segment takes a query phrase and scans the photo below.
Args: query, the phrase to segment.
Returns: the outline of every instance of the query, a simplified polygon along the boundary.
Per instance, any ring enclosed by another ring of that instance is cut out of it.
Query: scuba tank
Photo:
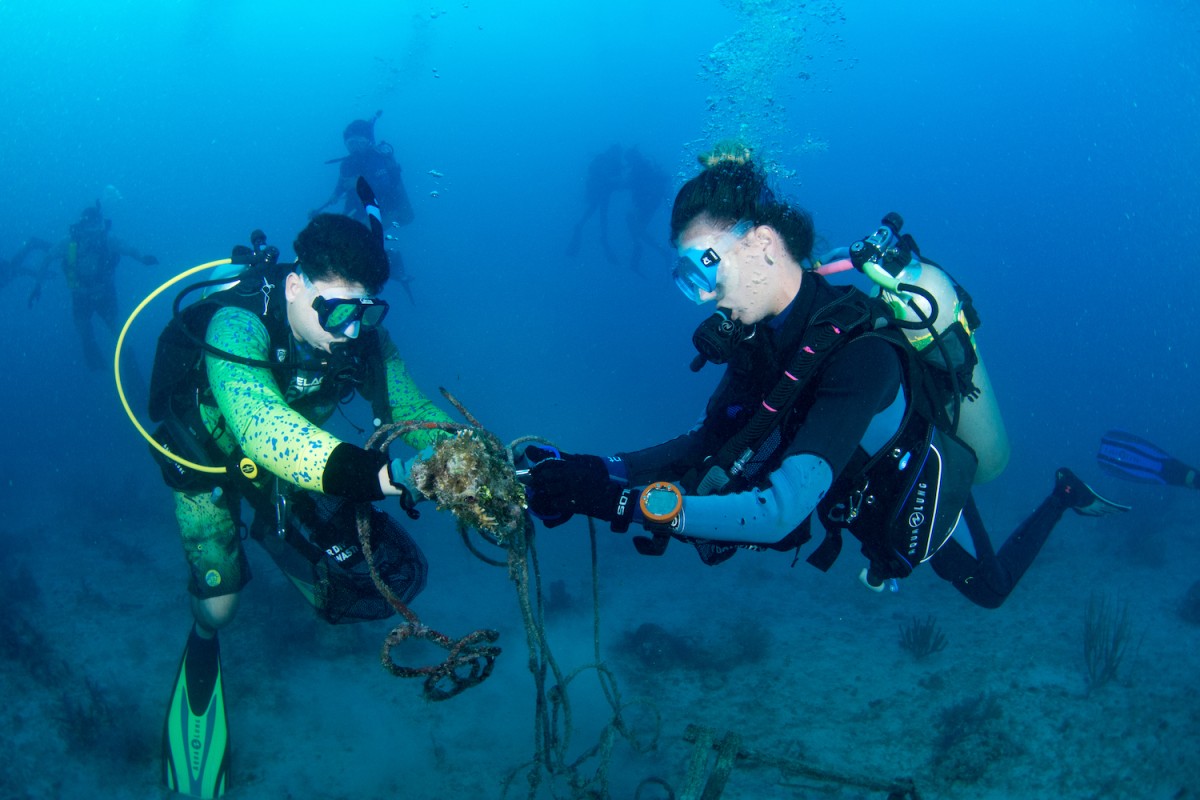
[[[973,449],[979,461],[974,483],[984,483],[997,477],[1009,462],[1010,444],[988,371],[977,349],[974,333],[980,324],[969,295],[948,273],[930,261],[922,259],[912,236],[899,234],[904,222],[894,211],[883,218],[880,229],[850,247],[850,262],[879,286],[879,296],[892,309],[896,325],[944,385],[946,401],[943,407],[951,432]]]

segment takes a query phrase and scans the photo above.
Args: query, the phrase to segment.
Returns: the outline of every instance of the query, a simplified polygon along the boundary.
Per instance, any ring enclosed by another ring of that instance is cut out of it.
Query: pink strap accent
[[[762,404],[764,408],[773,413],[777,413],[777,409],[773,408],[770,406],[764,401]]]
[[[835,325],[830,324],[832,328],[835,333],[840,335],[843,332]]]
[[[803,347],[804,351],[809,354],[814,354],[814,351],[807,345]]]
[[[794,381],[798,380],[797,379],[794,375],[792,375],[789,371],[785,370],[785,376]]]
[[[853,269],[853,265],[849,258],[832,261],[822,265],[815,270],[820,275],[828,275],[846,271]]]

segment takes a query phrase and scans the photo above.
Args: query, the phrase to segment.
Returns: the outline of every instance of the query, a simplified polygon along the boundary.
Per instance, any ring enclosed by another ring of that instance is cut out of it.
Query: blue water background
[[[117,271],[122,316],[169,276],[224,255],[258,226],[285,251],[334,182],[343,125],[383,109],[376,135],[395,146],[417,217],[399,236],[416,302],[392,286],[389,326],[418,383],[433,396],[444,385],[501,438],[538,433],[573,451],[604,453],[644,446],[682,432],[701,411],[718,372],[689,373],[691,329],[708,312],[688,304],[669,282],[669,259],[646,260],[644,276],[604,259],[592,226],[577,257],[564,256],[590,158],[613,143],[638,147],[674,177],[652,226],[664,241],[672,192],[696,171],[695,156],[721,137],[744,133],[771,166],[778,191],[812,211],[824,243],[843,246],[873,230],[884,212],[900,211],[924,250],[969,287],[984,322],[979,338],[1014,444],[1006,475],[979,490],[980,503],[1001,537],[1046,493],[1055,467],[1066,463],[1103,490],[1145,507],[1182,502],[1176,494],[1117,481],[1098,472],[1093,456],[1102,431],[1118,426],[1156,441],[1193,463],[1200,460],[1198,326],[1200,16],[1183,2],[812,3],[792,15],[798,38],[768,26],[723,76],[713,74],[713,48],[778,4],[697,2],[365,4],[125,1],[64,6],[21,1],[0,3],[0,127],[5,191],[0,196],[0,256],[34,234],[54,241],[111,184],[125,199],[105,204],[116,235],[161,260],[155,268],[124,260]],[[0,486],[9,536],[27,536],[47,517],[72,520],[54,534],[67,555],[98,526],[123,526],[130,547],[174,548],[169,496],[119,403],[110,375],[87,372],[71,323],[68,292],[60,275],[27,310],[25,279],[10,283],[0,329],[7,344],[0,394],[7,468]],[[174,582],[147,581],[140,602],[161,604],[174,653],[186,629],[182,559]],[[412,530],[427,548],[441,592],[454,592],[436,566],[462,547],[431,510]],[[136,323],[127,345],[146,373],[170,302],[160,298]],[[620,197],[609,219],[618,252],[629,250]],[[611,569],[634,556],[625,540],[604,540]],[[554,569],[581,575],[587,561],[569,547]],[[940,592],[948,608],[962,600],[930,579],[918,590]],[[819,587],[823,576],[801,565],[795,580]],[[348,413],[360,427],[370,422],[362,407]],[[722,580],[687,563],[696,580]]]

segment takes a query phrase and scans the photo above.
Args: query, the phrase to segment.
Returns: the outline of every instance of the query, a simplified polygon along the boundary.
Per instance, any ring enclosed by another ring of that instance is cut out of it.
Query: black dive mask
[[[692,360],[690,367],[693,372],[699,371],[707,361],[719,365],[729,362],[734,350],[739,344],[752,336],[755,328],[747,328],[739,322],[731,319],[722,311],[718,311],[701,323],[693,334],[692,341],[699,354]]]

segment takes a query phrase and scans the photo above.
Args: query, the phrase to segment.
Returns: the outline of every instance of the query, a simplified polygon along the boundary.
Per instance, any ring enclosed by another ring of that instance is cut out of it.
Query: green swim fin
[[[230,752],[224,704],[219,643],[215,634],[210,640],[200,636],[193,626],[181,660],[164,727],[163,742],[163,778],[167,788],[188,797],[215,798],[223,796],[227,788]]]

